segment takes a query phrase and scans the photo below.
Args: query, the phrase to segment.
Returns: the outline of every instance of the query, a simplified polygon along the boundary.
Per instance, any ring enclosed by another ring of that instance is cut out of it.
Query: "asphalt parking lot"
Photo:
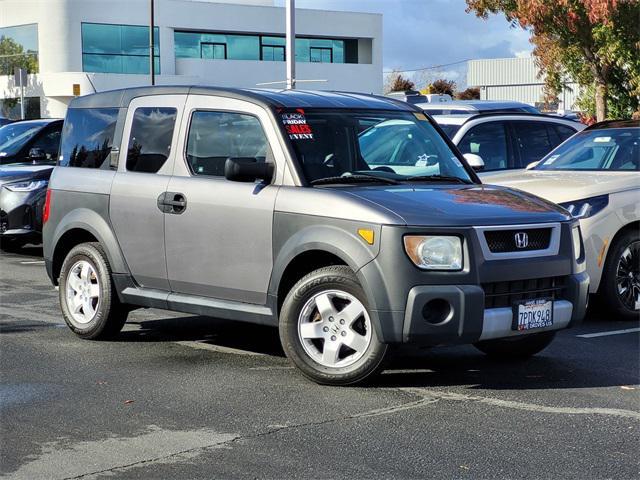
[[[0,254],[0,429],[1,476],[14,479],[63,478],[603,478],[640,478],[640,444],[639,325],[608,318],[606,312],[592,313],[582,327],[560,333],[551,347],[527,363],[505,364],[492,362],[471,347],[397,351],[389,369],[368,388],[335,388],[318,386],[305,380],[290,367],[279,346],[276,330],[154,310],[135,311],[119,337],[109,343],[78,340],[66,327],[58,310],[57,293],[49,283],[37,248],[14,254]]]

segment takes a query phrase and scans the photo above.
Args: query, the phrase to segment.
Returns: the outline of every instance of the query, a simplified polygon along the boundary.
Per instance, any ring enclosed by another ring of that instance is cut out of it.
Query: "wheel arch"
[[[103,247],[113,273],[127,273],[128,269],[116,238],[110,226],[104,218],[92,210],[84,208],[80,208],[68,213],[58,224],[53,235],[51,259],[52,276],[55,284],[57,284],[63,261],[70,250],[77,245],[86,242],[98,242]]]
[[[336,265],[347,265],[357,276],[360,269],[376,257],[379,250],[379,227],[375,232],[376,241],[373,246],[368,245],[359,237],[350,231],[357,232],[356,228],[346,229],[326,224],[322,225],[318,224],[301,229],[285,241],[274,256],[274,265],[270,282],[269,293],[277,308],[276,312],[279,316],[280,307],[287,294],[297,281],[312,271],[325,266]],[[368,296],[370,291],[363,285]],[[369,298],[370,302],[374,300]]]
[[[620,227],[614,235],[608,245],[607,249],[606,256],[602,265],[602,272],[604,272],[604,268],[608,265],[613,249],[612,247],[616,244],[620,237],[630,231],[640,231],[640,220],[635,220]],[[598,291],[599,293],[603,287],[602,276],[601,274],[600,281],[598,287]]]

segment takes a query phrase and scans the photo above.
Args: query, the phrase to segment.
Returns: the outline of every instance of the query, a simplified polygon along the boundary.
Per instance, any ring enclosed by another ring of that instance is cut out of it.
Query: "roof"
[[[239,99],[248,101],[272,108],[323,108],[376,109],[412,111],[418,110],[407,103],[392,98],[358,93],[322,91],[289,90],[249,89],[225,88],[201,86],[150,86],[107,91],[75,98],[70,104],[69,108],[116,108],[127,107],[131,100],[137,97],[156,95],[186,94],[193,95],[213,95]]]
[[[640,121],[636,120],[609,120],[594,124],[590,126],[585,129],[586,131],[593,130],[609,129],[618,128],[627,128],[640,127]]]
[[[450,108],[465,109],[472,111],[480,111],[488,109],[510,108],[525,107],[530,107],[530,105],[521,102],[513,101],[475,100],[453,100],[455,101],[426,103],[419,103],[417,106],[426,110],[431,108],[436,109],[446,109]]]
[[[478,119],[495,118],[499,119],[504,117],[520,119],[525,119],[544,120],[567,125],[574,126],[579,123],[569,119],[556,116],[536,113],[522,112],[490,112],[471,112],[467,114],[433,115],[431,116],[438,124],[457,125],[462,125],[468,121]]]

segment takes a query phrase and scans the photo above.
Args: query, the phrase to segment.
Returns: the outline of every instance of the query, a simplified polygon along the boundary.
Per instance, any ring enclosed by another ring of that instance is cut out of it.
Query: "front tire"
[[[335,385],[348,385],[358,383],[370,378],[381,369],[387,350],[387,345],[379,341],[371,320],[366,295],[352,271],[347,266],[332,266],[319,269],[305,276],[291,290],[285,299],[281,309],[279,329],[283,348],[290,361],[308,378],[320,384]]]
[[[556,332],[551,331],[527,335],[522,337],[514,337],[501,339],[481,341],[474,344],[476,348],[490,357],[499,360],[524,360],[544,350],[554,339]]]
[[[99,243],[84,243],[73,248],[66,257],[61,268],[59,284],[59,299],[65,321],[71,330],[81,338],[97,340],[111,337],[117,334],[125,324],[128,313],[127,309],[120,303],[112,283],[110,266],[103,249]]]
[[[640,319],[640,233],[636,230],[629,230],[616,239],[610,250],[603,270],[602,283],[600,289],[602,299],[613,315],[609,318],[636,321]]]

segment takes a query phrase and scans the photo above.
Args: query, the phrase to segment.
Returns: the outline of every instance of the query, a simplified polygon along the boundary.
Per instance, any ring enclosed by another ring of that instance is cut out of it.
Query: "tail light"
[[[46,194],[45,201],[43,209],[43,225],[48,221],[50,214],[50,212],[52,191],[53,190],[47,189]]]

